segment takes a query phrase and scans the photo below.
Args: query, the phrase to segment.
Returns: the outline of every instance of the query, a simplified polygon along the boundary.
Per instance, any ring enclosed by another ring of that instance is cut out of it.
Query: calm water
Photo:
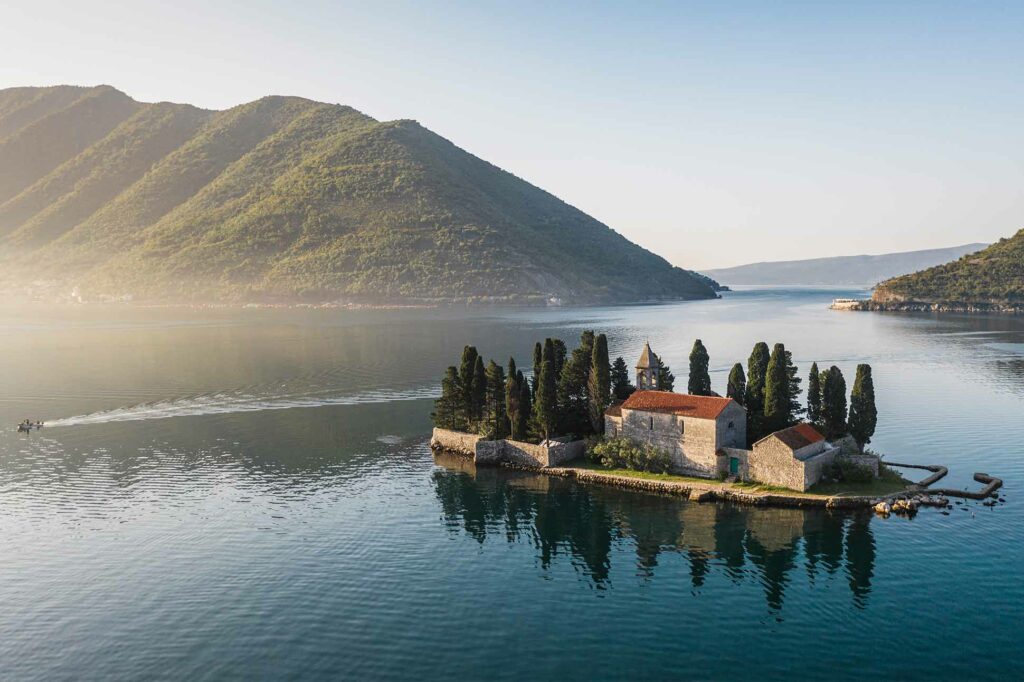
[[[49,419],[51,426],[28,437],[7,428],[0,434],[0,679],[223,678],[581,679],[630,678],[762,679],[1013,678],[1020,674],[1024,610],[1024,516],[1017,492],[1024,477],[1024,318],[888,315],[829,312],[827,301],[859,291],[747,290],[713,302],[594,309],[376,312],[272,311],[7,310],[0,312],[0,421],[6,428],[26,417]],[[840,365],[850,378],[859,361],[873,364],[881,415],[874,446],[894,459],[951,466],[950,485],[970,486],[973,471],[1005,477],[1007,503],[991,509],[972,503],[945,515],[929,509],[912,520],[705,504],[575,484],[531,474],[475,469],[462,459],[434,458],[427,447],[431,399],[438,377],[467,341],[504,364],[510,353],[528,366],[533,341],[553,334],[574,340],[585,327],[608,332],[612,351],[634,361],[647,337],[685,385],[686,354],[697,336],[709,347],[715,388],[723,391],[728,370],[757,340],[784,341],[805,374],[811,362]]]

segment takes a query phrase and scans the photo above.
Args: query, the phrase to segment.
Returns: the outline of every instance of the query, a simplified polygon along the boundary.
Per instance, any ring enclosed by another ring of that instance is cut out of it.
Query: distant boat
[[[834,298],[829,308],[836,310],[855,310],[860,308],[864,301],[860,299],[848,298]]]

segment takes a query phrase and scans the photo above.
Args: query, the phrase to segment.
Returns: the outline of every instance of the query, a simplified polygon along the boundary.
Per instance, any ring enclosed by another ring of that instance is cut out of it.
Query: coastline
[[[852,311],[887,312],[919,312],[942,313],[985,314],[991,313],[1009,315],[1019,315],[1024,314],[1024,305],[1003,304],[995,303],[962,303],[954,302],[946,303],[914,301],[901,301],[881,302],[868,299],[835,303],[829,306],[832,310]]]

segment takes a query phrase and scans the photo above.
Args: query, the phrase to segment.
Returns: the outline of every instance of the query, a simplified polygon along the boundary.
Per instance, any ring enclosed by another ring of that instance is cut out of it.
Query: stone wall
[[[477,444],[482,440],[482,436],[461,432],[437,428],[433,428],[430,444],[431,449],[440,449],[470,456],[475,456],[477,451]]]
[[[803,461],[804,469],[804,491],[820,481],[826,468],[832,464],[841,451],[837,446],[825,449],[820,453]]]
[[[431,447],[474,457],[475,464],[483,465],[511,464],[528,467],[542,467],[557,466],[583,456],[585,452],[585,441],[560,442],[556,441],[549,445],[540,445],[510,440],[487,440],[477,435],[435,428],[431,440]]]
[[[731,458],[735,458],[739,460],[739,464],[737,476],[739,480],[744,481],[750,480],[749,471],[749,458],[751,451],[742,448],[727,447],[721,448],[722,460],[720,464],[720,473],[729,474],[729,462]]]
[[[870,454],[854,454],[856,455],[843,454],[842,458],[861,466],[866,466],[872,470],[875,478],[878,478],[879,474],[879,466],[880,462],[878,456]]]

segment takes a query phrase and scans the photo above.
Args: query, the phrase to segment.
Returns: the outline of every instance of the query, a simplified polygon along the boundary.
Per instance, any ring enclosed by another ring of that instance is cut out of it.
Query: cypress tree
[[[746,379],[742,364],[737,362],[731,369],[728,379],[727,392],[727,397],[731,398],[741,405],[745,405]]]
[[[450,365],[447,369],[441,384],[441,396],[435,402],[435,410],[431,415],[435,425],[439,428],[454,430],[459,428],[459,416],[462,403],[461,388],[459,384],[458,371],[456,367]]]
[[[542,360],[542,346],[541,342],[536,342],[533,353],[533,375],[531,393],[535,399]]]
[[[460,420],[463,429],[469,430],[473,417],[473,380],[476,362],[478,358],[478,353],[476,347],[467,345],[463,350],[459,372],[459,377],[461,393]]]
[[[521,371],[517,371],[517,381],[520,391],[519,409],[517,417],[516,434],[517,439],[524,440],[528,437],[529,425],[532,414],[532,390],[530,385]]]
[[[766,371],[764,391],[764,428],[770,432],[789,426],[790,416],[788,391],[789,387],[784,344],[776,343],[772,351]]]
[[[821,420],[821,388],[819,370],[816,362],[812,363],[808,378],[807,391],[807,420],[812,424],[818,426]]]
[[[822,396],[821,421],[825,437],[831,441],[847,434],[847,413],[846,382],[840,369],[834,365],[821,373]]]
[[[506,412],[509,424],[509,436],[513,439],[521,439],[522,435],[519,429],[519,424],[521,400],[521,395],[522,391],[519,382],[522,376],[520,371],[518,372],[514,358],[510,357],[508,362],[507,381],[505,389],[505,398]]]
[[[545,340],[542,354],[542,358],[537,386],[536,398],[533,405],[533,425],[536,433],[541,439],[546,440],[552,435],[557,423],[557,390],[555,356],[555,350],[553,340],[549,338]]]
[[[765,379],[770,358],[770,354],[767,344],[759,341],[754,347],[748,361],[745,407],[747,411],[747,430],[748,444],[755,442],[765,435],[764,428],[764,399]]]
[[[553,349],[553,356],[554,367],[556,374],[556,381],[559,376],[560,377],[566,362],[568,355],[567,347],[564,341],[557,338],[552,339]]]
[[[482,420],[484,416],[487,388],[487,379],[485,366],[481,356],[477,355],[472,376],[471,389],[471,402],[470,406],[471,424],[475,429],[479,429]]]
[[[492,359],[488,364],[485,371],[486,392],[485,397],[485,411],[486,433],[491,437],[497,439],[503,438],[508,435],[508,427],[506,407],[506,397],[505,376],[503,368]]]
[[[856,371],[856,375],[850,399],[848,430],[862,450],[866,444],[870,442],[877,424],[877,415],[871,367],[866,364],[858,364]]]
[[[632,385],[629,374],[629,370],[623,357],[618,356],[612,364],[610,375],[613,397],[618,400],[624,400],[635,391],[635,387]]]
[[[592,431],[596,433],[602,433],[604,426],[604,411],[610,402],[611,392],[611,370],[609,360],[606,335],[602,333],[595,338],[593,346],[588,390],[589,404],[589,414]]]
[[[701,340],[697,338],[689,356],[689,368],[688,393],[694,395],[707,396],[712,394],[709,372],[709,355]]]

